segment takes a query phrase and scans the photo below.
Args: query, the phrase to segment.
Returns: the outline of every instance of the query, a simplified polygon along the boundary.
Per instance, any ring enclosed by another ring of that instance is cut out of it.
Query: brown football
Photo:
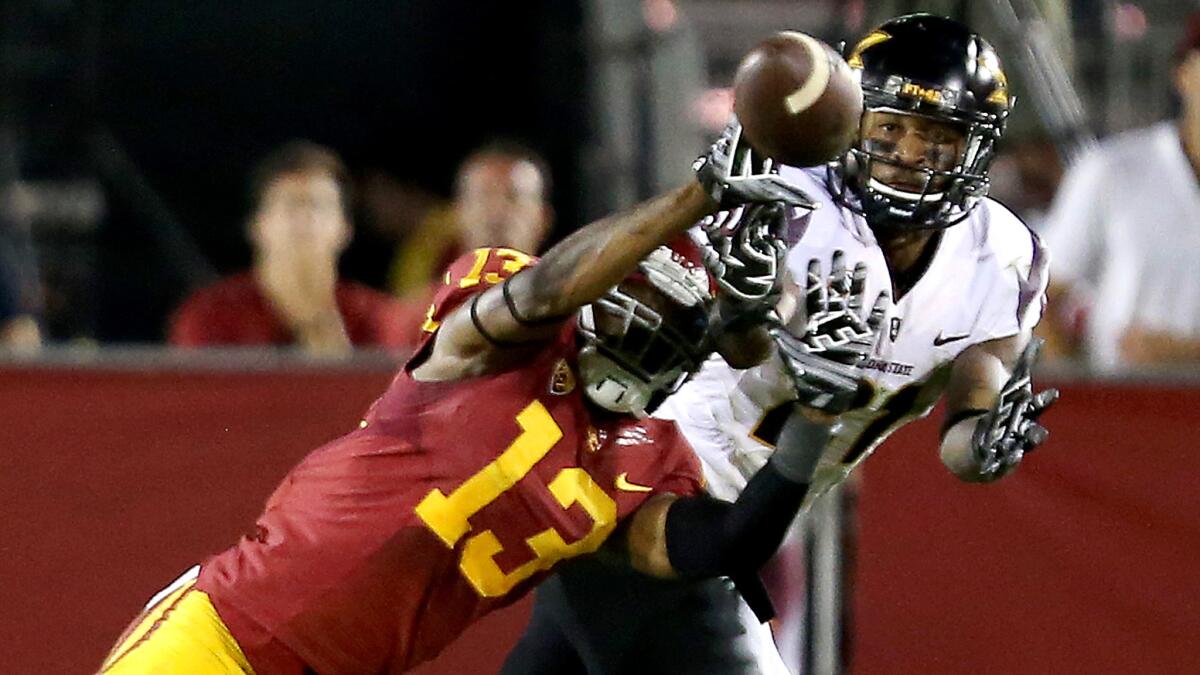
[[[795,166],[816,166],[835,159],[847,150],[855,140],[859,127],[863,104],[861,89],[849,66],[833,48],[812,36],[797,32],[779,32],[758,44],[740,63],[734,79],[734,109],[753,148],[783,163]]]

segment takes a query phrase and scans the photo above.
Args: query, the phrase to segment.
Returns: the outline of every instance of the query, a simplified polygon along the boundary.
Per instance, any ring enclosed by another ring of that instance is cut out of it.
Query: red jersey
[[[306,667],[325,674],[402,672],[436,655],[477,618],[522,596],[560,560],[595,551],[619,522],[655,493],[696,494],[703,484],[698,460],[672,422],[595,413],[585,405],[575,368],[575,330],[567,325],[559,337],[520,367],[461,381],[417,382],[404,367],[355,431],[314,451],[287,475],[268,502],[253,535],[204,563],[197,587],[210,595],[215,607],[258,673],[299,673]],[[427,317],[426,347],[443,317],[467,298],[530,262],[530,258],[506,249],[482,249],[455,262]]]
[[[169,327],[168,342],[173,345],[190,347],[290,345],[294,342],[294,335],[263,293],[253,274],[248,272],[223,279],[194,293],[176,310]],[[398,348],[411,345],[411,340],[407,340],[402,309],[395,299],[386,294],[356,282],[339,280],[335,290],[336,300],[348,338],[354,346]]]

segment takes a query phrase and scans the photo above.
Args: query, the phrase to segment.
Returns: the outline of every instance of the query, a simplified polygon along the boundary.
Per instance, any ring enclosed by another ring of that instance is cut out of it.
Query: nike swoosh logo
[[[617,476],[615,480],[615,487],[619,490],[633,492],[649,492],[654,489],[651,487],[632,483],[627,479],[628,474],[626,472]]]
[[[945,336],[943,333],[939,332],[939,334],[934,338],[933,342],[934,346],[940,346],[968,338],[970,334],[968,333],[956,335]]]

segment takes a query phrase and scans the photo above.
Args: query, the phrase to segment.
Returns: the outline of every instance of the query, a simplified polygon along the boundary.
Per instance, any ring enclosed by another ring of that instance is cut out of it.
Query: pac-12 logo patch
[[[575,376],[565,359],[560,359],[554,367],[549,386],[549,393],[553,395],[564,395],[568,394],[574,390],[576,385]]]

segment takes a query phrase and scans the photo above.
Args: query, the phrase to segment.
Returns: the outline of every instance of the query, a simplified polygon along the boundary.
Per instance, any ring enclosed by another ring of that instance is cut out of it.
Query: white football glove
[[[782,275],[788,250],[783,235],[786,224],[786,208],[780,203],[754,205],[718,212],[700,222],[709,244],[704,255],[704,265],[716,281],[721,292],[728,300],[740,305],[773,308],[778,301],[782,285]]]
[[[820,261],[815,259],[809,263],[805,292],[804,314],[795,316],[787,329],[777,328],[772,331],[779,353],[792,380],[800,403],[835,415],[868,403],[872,391],[857,367],[872,351],[890,301],[888,293],[881,293],[867,316],[862,316],[867,274],[865,263],[858,263],[852,272],[846,269],[844,253],[840,250],[833,253],[830,276],[826,279],[821,273]]]
[[[1033,395],[1031,375],[1044,340],[1035,337],[1025,348],[1015,364],[1010,378],[1002,389],[994,407],[978,421],[972,437],[972,449],[980,466],[980,475],[991,478],[1006,473],[1018,464],[1025,455],[1048,438],[1049,432],[1037,422],[1040,415],[1060,397],[1057,389],[1049,389]]]
[[[803,190],[789,183],[778,175],[775,161],[767,157],[759,157],[743,139],[741,126],[735,115],[721,134],[704,155],[698,158],[692,166],[697,179],[713,201],[723,209],[730,209],[744,204],[780,202],[785,205],[812,209],[816,208],[815,204]]]

